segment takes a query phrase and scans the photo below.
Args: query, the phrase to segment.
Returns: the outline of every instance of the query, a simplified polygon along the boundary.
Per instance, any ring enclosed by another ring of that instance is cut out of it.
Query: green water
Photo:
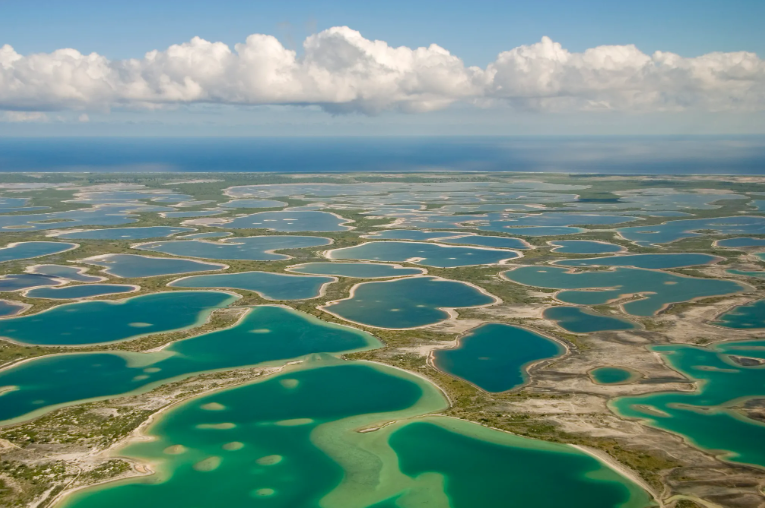
[[[572,273],[568,273],[569,268],[540,266],[527,266],[503,273],[505,277],[514,282],[536,287],[564,289],[555,296],[559,301],[581,305],[592,305],[605,304],[624,295],[641,293],[643,298],[625,303],[623,307],[627,313],[638,316],[651,316],[668,304],[688,301],[695,298],[732,294],[744,290],[741,285],[732,281],[686,277],[658,271],[617,267],[612,270]]]
[[[173,287],[194,288],[224,288],[237,289],[257,292],[264,298],[274,300],[296,300],[314,298],[320,295],[322,286],[336,280],[331,277],[290,275],[278,273],[253,271],[247,272],[194,276],[186,277],[172,282],[168,285]]]
[[[546,319],[550,319],[556,321],[558,325],[568,331],[575,333],[588,333],[602,331],[611,331],[635,329],[634,325],[628,321],[608,316],[605,316],[589,312],[579,307],[573,307],[560,306],[548,308],[544,311],[543,315]]]
[[[328,255],[333,259],[402,262],[415,258],[420,258],[415,263],[430,266],[447,268],[454,267],[497,263],[503,260],[515,258],[519,255],[511,251],[485,248],[456,246],[447,246],[435,244],[416,242],[386,241],[382,242],[372,242],[351,247],[333,250]]]
[[[352,297],[326,306],[327,310],[345,319],[367,325],[385,328],[402,329],[428,325],[447,319],[450,315],[441,308],[463,308],[489,304],[496,300],[472,286],[461,282],[438,279],[431,277],[415,277],[389,281],[364,283],[356,286]]]
[[[379,278],[394,277],[423,274],[425,270],[418,268],[408,268],[395,265],[376,263],[370,263],[316,262],[290,267],[288,271],[306,274],[338,276],[356,278]]]
[[[748,341],[723,343],[707,348],[677,345],[653,347],[673,368],[697,382],[697,390],[690,392],[670,392],[615,399],[610,404],[611,409],[622,416],[641,419],[645,424],[681,435],[697,446],[732,461],[765,467],[765,426],[762,422],[749,419],[734,409],[750,398],[762,398],[765,394],[765,370],[754,361],[751,366],[742,366],[734,357],[761,359],[765,356],[765,341]]]
[[[600,367],[592,370],[590,373],[594,381],[600,384],[618,384],[627,382],[635,378],[635,373],[629,370],[613,367]]]
[[[118,277],[131,278],[139,278],[190,273],[208,271],[214,271],[224,269],[223,265],[192,260],[175,258],[166,258],[127,254],[108,254],[85,259],[83,262],[104,267],[104,272]]]
[[[4,262],[45,256],[59,253],[74,249],[78,245],[69,243],[42,241],[32,241],[28,242],[21,242],[9,245],[0,249],[0,262]]]
[[[79,345],[111,342],[136,338],[150,334],[187,328],[203,323],[213,309],[225,307],[235,301],[237,297],[228,293],[212,291],[175,291],[149,294],[118,301],[86,301],[57,306],[35,314],[0,320],[0,336],[25,344],[50,345]]]
[[[462,378],[489,392],[500,392],[509,390],[526,382],[528,366],[537,361],[554,357],[564,353],[565,349],[555,341],[520,327],[501,324],[487,324],[479,327],[459,340],[459,346],[454,349],[442,349],[434,351],[434,362],[437,368],[452,375]]]
[[[563,241],[555,241],[549,242],[553,247],[552,252],[560,253],[581,254],[601,254],[618,252],[623,249],[618,245],[604,242],[577,240],[565,240]]]
[[[555,264],[566,266],[625,266],[650,269],[667,269],[699,265],[708,264],[719,258],[708,254],[688,253],[672,253],[668,254],[641,254],[613,256],[589,259],[565,260],[556,261]]]
[[[89,284],[84,285],[80,285],[61,287],[39,287],[27,291],[24,296],[30,298],[63,299],[72,299],[85,298],[138,291],[136,287],[129,285],[107,284]]]
[[[759,300],[745,305],[736,307],[719,317],[713,324],[729,328],[738,329],[744,329],[765,328],[765,300]]]
[[[172,409],[145,431],[155,439],[134,443],[121,450],[121,454],[151,463],[157,475],[111,483],[74,493],[62,502],[68,508],[156,506],[330,508],[398,507],[403,508],[461,508],[508,506],[607,508],[612,507],[637,508],[651,505],[646,494],[594,459],[570,447],[521,438],[460,421],[437,418],[407,423],[405,418],[443,409],[447,403],[432,385],[412,375],[383,366],[317,358],[300,367],[262,381],[200,397]],[[398,419],[400,423],[372,432],[356,432]],[[546,488],[553,477],[557,488]]]
[[[313,353],[337,353],[379,347],[379,342],[369,334],[348,327],[327,323],[306,314],[283,307],[271,306],[259,306],[251,309],[235,326],[172,343],[161,351],[150,353],[127,353],[115,352],[80,353],[46,356],[22,363],[0,372],[0,387],[13,386],[17,388],[0,396],[0,421],[36,416],[64,404],[120,395],[142,391],[160,384],[199,372],[240,367],[268,362],[279,362]]]
[[[271,235],[273,236],[264,236],[228,238],[217,242],[190,240],[183,240],[160,242],[155,242],[139,245],[138,249],[174,255],[220,260],[260,260],[264,261],[289,259],[290,256],[275,253],[274,250],[293,249],[315,247],[328,245],[332,242],[328,238],[304,236]]]

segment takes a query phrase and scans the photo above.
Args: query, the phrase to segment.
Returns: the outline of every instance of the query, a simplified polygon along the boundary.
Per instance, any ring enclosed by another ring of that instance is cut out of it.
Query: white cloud
[[[0,115],[0,120],[11,123],[45,122],[49,121],[48,114],[41,112],[13,111],[5,111],[1,117]]]
[[[106,110],[116,107],[154,108],[190,103],[319,105],[327,111],[375,113],[386,110],[421,112],[443,108],[458,100],[488,107],[495,101],[505,101],[523,109],[657,111],[692,110],[710,111],[765,110],[765,62],[751,52],[713,53],[690,59],[660,51],[648,56],[634,46],[602,46],[573,54],[546,37],[538,43],[502,52],[487,68],[466,67],[461,59],[435,44],[426,48],[390,47],[384,42],[365,39],[361,34],[346,27],[335,27],[311,36],[304,41],[302,56],[286,48],[273,36],[256,34],[234,47],[197,38],[161,51],[148,52],[143,58],[111,61],[97,54],[84,55],[73,49],[61,49],[48,54],[20,55],[7,45],[0,48],[0,109],[34,111],[62,110]]]

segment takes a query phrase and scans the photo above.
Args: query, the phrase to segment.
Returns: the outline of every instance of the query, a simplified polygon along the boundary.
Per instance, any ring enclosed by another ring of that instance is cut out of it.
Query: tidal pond
[[[73,299],[88,298],[116,294],[134,292],[141,288],[130,285],[108,284],[85,284],[60,287],[40,287],[29,290],[25,292],[24,296],[28,298],[59,299]]]
[[[36,274],[65,279],[76,282],[82,282],[87,283],[104,281],[104,277],[89,275],[85,273],[89,268],[82,267],[61,265],[36,265],[26,269],[30,274]]]
[[[64,233],[57,235],[60,238],[68,239],[91,240],[136,240],[167,237],[177,234],[190,232],[196,230],[194,228],[161,226],[154,226],[150,227],[138,227],[116,228],[87,230]]]
[[[559,301],[580,305],[593,305],[604,304],[627,295],[640,294],[642,298],[628,301],[622,305],[625,312],[638,316],[652,316],[669,304],[688,301],[695,298],[727,295],[742,291],[744,287],[735,282],[725,280],[687,277],[659,271],[617,267],[611,270],[573,273],[569,268],[537,266],[526,266],[502,273],[506,278],[514,282],[536,287],[563,289],[555,296]]]
[[[131,339],[155,333],[185,329],[203,324],[213,310],[233,303],[238,298],[228,293],[213,291],[175,291],[143,295],[119,301],[87,301],[60,305],[32,315],[0,320],[0,336],[24,344],[47,345],[80,345],[112,342]]]
[[[27,306],[19,302],[12,301],[8,300],[0,300],[0,317],[6,317],[15,315],[19,313],[24,310]]]
[[[736,307],[720,316],[712,324],[728,328],[737,329],[750,329],[765,328],[765,300],[759,300],[748,304]]]
[[[425,269],[404,267],[397,265],[377,263],[355,263],[333,262],[315,262],[289,267],[287,271],[304,274],[322,275],[369,279],[406,276],[423,274]]]
[[[105,267],[104,273],[124,278],[140,278],[191,273],[198,272],[223,270],[227,266],[216,263],[210,263],[193,260],[176,258],[166,258],[129,254],[105,254],[84,259],[80,262]]]
[[[169,499],[176,506],[222,506],[237,508],[258,505],[289,508],[422,507],[424,502],[434,508],[474,508],[478,506],[565,506],[575,508],[642,508],[652,504],[647,494],[597,460],[569,446],[538,441],[498,432],[467,422],[444,418],[429,418],[408,423],[405,418],[444,409],[447,401],[432,385],[412,375],[381,365],[315,360],[304,367],[262,381],[198,397],[171,409],[145,431],[154,439],[132,442],[119,453],[152,465],[156,476],[114,482],[75,492],[64,500],[66,508],[167,506]],[[557,488],[543,488],[540,477],[554,476]],[[401,421],[373,432],[358,432],[359,428],[378,428],[382,422]]]
[[[77,353],[46,356],[28,361],[0,371],[0,387],[13,386],[17,388],[0,396],[0,422],[38,415],[65,404],[144,391],[163,383],[205,371],[234,368],[269,362],[280,362],[314,353],[337,353],[379,347],[380,343],[370,335],[352,328],[324,322],[309,315],[283,307],[271,306],[259,306],[250,309],[237,324],[229,328],[174,342],[161,351],[146,353],[116,352]]]
[[[442,231],[407,230],[400,229],[394,229],[390,230],[386,230],[363,236],[365,238],[371,239],[422,241],[427,241],[436,239],[440,239],[458,236],[458,233]]]
[[[350,298],[326,305],[324,309],[344,319],[373,327],[397,329],[413,328],[433,324],[449,318],[449,313],[442,309],[480,306],[495,303],[495,298],[483,293],[475,287],[465,283],[425,276],[405,278],[388,281],[363,283],[354,287]]]
[[[717,246],[725,248],[738,248],[757,247],[761,247],[765,246],[765,238],[752,238],[741,237],[737,238],[732,238],[720,240],[717,241]]]
[[[298,300],[314,298],[320,296],[323,286],[335,281],[335,277],[305,276],[268,272],[253,271],[245,272],[193,276],[185,277],[172,282],[167,286],[198,289],[207,288],[223,288],[244,290],[256,292],[264,298],[272,300]]]
[[[571,259],[555,261],[556,265],[581,267],[582,266],[624,266],[649,269],[667,269],[709,264],[722,258],[715,256],[706,254],[688,253],[663,253],[661,254],[646,254],[622,255],[585,259]]]
[[[620,384],[632,381],[639,377],[639,375],[631,370],[614,367],[600,367],[590,371],[590,375],[595,382],[599,384]]]
[[[524,250],[532,247],[526,242],[517,238],[495,236],[475,235],[466,236],[451,238],[440,240],[441,243],[448,244],[460,244],[496,248]]]
[[[748,234],[761,235],[765,234],[765,217],[751,216],[740,216],[738,217],[729,217],[705,219],[676,220],[657,225],[621,228],[617,230],[621,236],[642,246],[647,246],[666,243],[686,238],[698,237],[709,233],[701,233],[697,231],[712,231],[718,234]]]
[[[290,256],[273,252],[279,250],[304,248],[324,246],[333,243],[329,238],[305,236],[272,235],[265,236],[228,238],[215,242],[194,240],[158,242],[154,242],[135,246],[136,249],[156,252],[173,255],[220,260],[257,260],[264,261],[289,259]]]
[[[756,341],[720,343],[707,348],[683,345],[653,346],[652,350],[658,352],[672,368],[695,381],[696,390],[687,392],[667,392],[615,399],[608,405],[618,414],[624,417],[639,419],[644,424],[681,435],[696,446],[730,461],[765,467],[765,427],[760,420],[749,419],[747,410],[748,402],[754,399],[762,399],[765,394],[763,387],[765,372],[762,367],[765,348],[765,341]]]
[[[446,268],[498,263],[502,261],[519,257],[517,253],[507,250],[472,247],[448,246],[437,244],[415,242],[384,241],[364,243],[356,246],[332,250],[326,255],[331,259],[400,262],[407,261],[422,265]]]
[[[437,368],[447,373],[463,379],[489,392],[500,392],[512,389],[525,383],[528,376],[528,368],[532,363],[562,355],[566,351],[558,342],[523,328],[502,324],[490,323],[479,327],[460,339],[458,346],[452,349],[438,349],[433,352],[434,363]]]
[[[6,292],[17,291],[40,286],[54,286],[66,284],[66,280],[47,275],[28,273],[22,274],[11,274],[0,277],[0,292]]]
[[[275,212],[262,212],[236,218],[226,224],[218,225],[228,229],[267,229],[279,232],[336,232],[348,230],[352,227],[344,225],[349,221],[331,213],[319,211],[277,211]]]
[[[5,262],[46,256],[65,252],[77,248],[77,244],[70,243],[43,241],[30,241],[8,244],[6,247],[0,248],[0,262]]]
[[[608,331],[627,330],[634,329],[635,325],[625,320],[593,313],[580,307],[557,306],[546,309],[543,314],[544,318],[556,321],[559,326],[573,333],[588,333],[602,331]]]

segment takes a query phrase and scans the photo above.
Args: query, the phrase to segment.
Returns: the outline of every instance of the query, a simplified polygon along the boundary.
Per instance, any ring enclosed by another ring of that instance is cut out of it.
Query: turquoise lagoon
[[[268,229],[280,232],[336,232],[350,230],[349,226],[342,225],[349,221],[327,212],[317,211],[278,211],[276,212],[262,212],[236,218],[230,222],[218,226],[230,229]]]
[[[504,392],[526,383],[528,366],[536,362],[558,356],[565,352],[565,348],[555,341],[523,328],[509,325],[492,323],[480,326],[459,340],[459,344],[457,348],[435,350],[433,356],[435,365],[438,369],[465,380],[489,392]]]
[[[613,331],[634,329],[635,325],[625,320],[593,313],[578,307],[557,306],[546,309],[542,315],[547,319],[555,320],[559,326],[573,333],[588,333],[602,331]]]
[[[622,228],[618,229],[621,236],[642,246],[647,246],[666,243],[686,238],[702,236],[698,231],[705,230],[711,230],[719,234],[731,235],[736,234],[765,235],[765,217],[749,216],[741,216],[739,217],[728,217],[708,219],[695,219],[671,221],[660,225],[643,226]]]
[[[521,236],[537,237],[544,236],[548,236],[571,235],[588,231],[586,229],[566,226],[533,226],[523,227],[503,226],[499,226],[482,226],[478,227],[479,230],[497,232],[502,232],[514,235]]]
[[[235,508],[257,505],[291,508],[429,507],[438,508],[473,508],[477,506],[514,506],[604,508],[640,508],[652,504],[644,492],[591,457],[571,447],[513,436],[457,420],[434,418],[410,421],[405,418],[445,409],[446,400],[432,385],[410,374],[382,366],[317,359],[298,369],[258,382],[196,398],[172,409],[146,431],[155,439],[131,444],[121,454],[151,463],[158,471],[154,476],[111,483],[76,492],[64,501],[67,508],[158,506],[223,506]],[[359,428],[374,428],[390,420],[399,422],[374,432],[358,433]],[[542,478],[555,477],[557,488],[545,488]]]
[[[235,368],[269,362],[280,362],[318,352],[337,353],[379,347],[379,342],[369,334],[348,327],[327,323],[306,314],[283,307],[271,306],[260,306],[249,309],[237,324],[229,328],[174,342],[161,351],[148,353],[117,352],[78,353],[46,356],[22,363],[0,371],[0,387],[15,386],[14,390],[0,395],[0,421],[32,417],[66,404],[148,390],[159,384],[204,371]]]
[[[332,240],[320,237],[276,235],[268,236],[244,237],[229,238],[215,242],[191,240],[181,241],[156,242],[144,244],[134,247],[138,249],[173,255],[220,260],[259,260],[264,261],[289,259],[290,256],[273,252],[279,250],[305,248],[331,245]]]
[[[745,305],[736,307],[720,316],[712,323],[720,326],[736,329],[748,329],[765,328],[765,300],[759,300]]]
[[[178,258],[165,258],[128,254],[106,254],[85,259],[81,262],[105,267],[104,273],[124,278],[140,278],[191,273],[209,271],[215,271],[224,269],[225,265]]]
[[[547,288],[562,289],[556,296],[559,301],[580,305],[591,305],[606,304],[610,301],[631,294],[641,294],[642,298],[624,303],[623,308],[627,313],[638,316],[651,316],[669,304],[688,301],[695,298],[717,296],[732,294],[743,290],[743,286],[735,282],[725,280],[696,278],[681,276],[659,271],[617,267],[612,270],[572,273],[569,268],[536,266],[524,266],[511,271],[504,272],[504,276],[511,281],[530,286]]]
[[[85,273],[88,269],[83,267],[59,265],[37,265],[28,269],[29,273],[44,275],[59,278],[67,279],[71,281],[88,283],[93,282],[98,282],[104,280],[104,278],[99,276],[89,275]]]
[[[75,249],[78,245],[71,243],[54,242],[44,241],[31,241],[29,242],[22,242],[11,244],[0,249],[0,262],[5,262],[46,256],[56,254]]]
[[[590,374],[595,382],[599,384],[619,384],[628,382],[635,379],[639,376],[634,372],[626,369],[614,367],[601,367],[591,370]]]
[[[137,227],[117,228],[88,230],[65,233],[58,235],[59,238],[69,239],[92,240],[135,240],[166,237],[181,233],[195,231],[194,228],[162,226],[153,226],[151,227]]]
[[[291,272],[306,274],[336,276],[356,278],[381,278],[407,276],[423,274],[424,270],[420,268],[411,268],[388,264],[376,263],[354,263],[332,262],[317,262],[294,266],[287,268]]]
[[[571,259],[555,261],[555,265],[572,266],[580,267],[583,266],[626,266],[638,268],[653,269],[668,269],[707,264],[720,259],[719,257],[707,254],[687,253],[667,253],[665,254],[645,254],[623,255],[585,259]]]
[[[653,346],[652,350],[660,353],[673,368],[696,382],[696,390],[691,392],[667,392],[615,399],[610,404],[611,409],[625,417],[640,419],[645,424],[681,435],[700,448],[731,461],[765,467],[765,426],[762,422],[749,419],[736,409],[745,404],[748,399],[761,399],[764,394],[765,371],[756,360],[751,366],[744,366],[737,358],[752,358],[762,360],[764,356],[765,341],[724,342],[708,348],[682,345]]]
[[[264,298],[274,300],[300,300],[318,297],[324,285],[334,282],[336,279],[332,277],[310,276],[303,276],[269,272],[251,271],[253,272],[243,272],[207,275],[193,276],[186,277],[167,284],[172,287],[191,288],[197,289],[208,288],[223,288],[244,290],[256,292]]]
[[[423,241],[446,238],[451,237],[458,236],[458,233],[442,231],[407,230],[396,229],[386,230],[363,236],[365,238],[373,239],[396,240]]]
[[[761,247],[765,246],[765,238],[752,238],[740,237],[738,238],[733,238],[725,239],[717,241],[717,246],[726,248],[753,247]]]
[[[599,254],[614,253],[623,250],[621,246],[614,244],[604,242],[580,240],[563,240],[561,241],[552,241],[548,243],[552,246],[551,252],[571,254]]]
[[[30,298],[57,299],[71,299],[88,298],[100,296],[133,292],[140,288],[130,285],[108,284],[86,284],[61,287],[40,287],[32,289],[26,292],[24,296]]]
[[[490,304],[496,301],[493,297],[486,295],[473,286],[461,282],[429,277],[413,277],[388,281],[363,283],[354,287],[353,297],[326,305],[324,309],[347,320],[375,327],[401,329],[430,325],[449,318],[449,313],[441,309],[471,307]]]
[[[387,241],[371,242],[355,246],[330,251],[328,255],[331,259],[403,262],[414,259],[417,264],[447,268],[456,267],[498,263],[504,260],[519,257],[517,253],[511,251],[494,249],[456,246],[446,246],[437,244],[413,242]]]
[[[88,301],[60,305],[32,315],[0,320],[0,336],[24,344],[47,345],[81,345],[112,342],[131,339],[155,333],[185,329],[202,324],[213,310],[233,303],[238,298],[228,293],[213,291],[175,291],[143,295],[120,301]]]

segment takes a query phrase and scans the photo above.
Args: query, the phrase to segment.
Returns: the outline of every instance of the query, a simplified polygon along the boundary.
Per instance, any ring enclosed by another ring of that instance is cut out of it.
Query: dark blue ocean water
[[[765,136],[731,137],[502,137],[306,138],[0,138],[0,171],[177,171],[334,172],[357,171],[542,171],[604,173],[686,174],[700,173],[739,174],[756,174],[765,172]]]

